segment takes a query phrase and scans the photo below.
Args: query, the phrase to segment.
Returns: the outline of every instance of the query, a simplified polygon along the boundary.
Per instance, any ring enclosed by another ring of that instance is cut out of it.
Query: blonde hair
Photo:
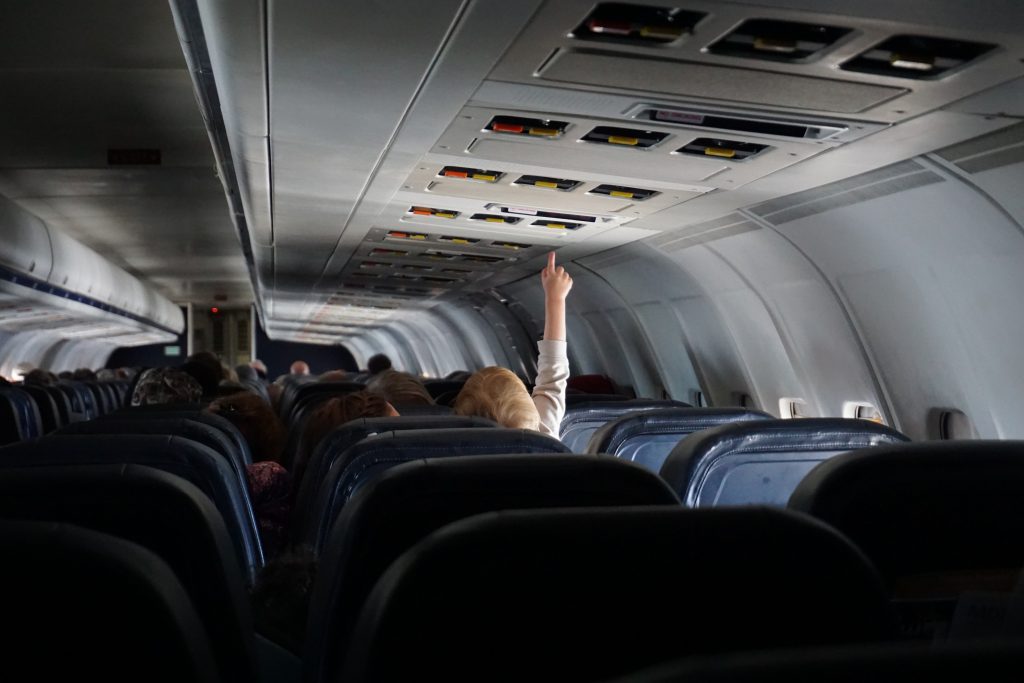
[[[539,431],[540,419],[538,411],[525,386],[518,376],[506,368],[492,366],[479,370],[468,379],[456,399],[454,406],[454,413],[460,415],[485,417],[491,419],[505,427]]]
[[[431,405],[435,403],[429,392],[420,381],[410,374],[394,370],[386,370],[374,376],[367,386],[367,390],[384,397],[388,402],[394,405]]]

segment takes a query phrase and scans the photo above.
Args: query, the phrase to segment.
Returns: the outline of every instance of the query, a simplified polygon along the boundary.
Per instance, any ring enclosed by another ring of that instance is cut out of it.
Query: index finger
[[[556,256],[554,251],[548,253],[548,261],[547,268],[553,270],[555,267]]]

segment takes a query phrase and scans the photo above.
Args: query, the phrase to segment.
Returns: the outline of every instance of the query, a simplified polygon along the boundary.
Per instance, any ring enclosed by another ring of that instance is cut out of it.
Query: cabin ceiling
[[[198,108],[169,7],[164,0],[33,1],[17,0],[4,3],[0,39],[0,192],[50,225],[89,246],[174,301],[204,303],[226,296],[228,305],[252,302],[252,287],[227,206],[202,115]],[[108,150],[160,150],[159,164],[109,164]]]
[[[276,338],[335,344],[407,313],[534,275],[551,248],[566,261],[719,217],[737,209],[866,171],[1011,125],[1024,80],[1024,15],[1017,0],[991,0],[980,6],[960,0],[787,0],[652,2],[684,10],[695,24],[656,25],[641,16],[625,41],[594,0],[405,0],[380,3],[310,0],[171,0],[179,32],[164,1],[44,2],[7,2],[0,44],[0,77],[12,106],[1,107],[0,193],[94,248],[175,299],[206,303],[219,293],[239,303],[255,298],[268,333]],[[977,58],[931,57],[890,42],[903,35],[926,36],[991,47]],[[161,165],[109,166],[106,154],[109,149],[161,149]],[[826,26],[794,41],[768,35],[765,21]],[[215,88],[217,111],[198,108],[186,59],[196,67],[196,86]],[[231,215],[203,118],[208,120],[231,198],[240,209]],[[602,3],[608,12],[634,12],[646,2]],[[848,69],[867,54],[871,73]],[[600,35],[584,35],[595,16]]]

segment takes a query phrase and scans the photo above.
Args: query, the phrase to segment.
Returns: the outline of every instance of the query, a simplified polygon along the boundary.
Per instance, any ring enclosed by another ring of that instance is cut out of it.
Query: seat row
[[[796,513],[761,509],[682,511],[674,486],[642,468],[615,459],[570,455],[564,445],[537,434],[482,425],[446,430],[390,429],[383,418],[345,426],[355,444],[323,447],[324,482],[313,499],[320,507],[320,579],[314,590],[306,668],[331,680],[346,671],[350,680],[387,680],[399,676],[393,646],[411,636],[406,624],[434,624],[418,666],[442,666],[454,642],[474,643],[472,629],[498,636],[507,658],[529,646],[524,666],[546,666],[570,680],[593,680],[682,654],[708,652],[715,642],[733,649],[873,640],[893,633],[888,598],[954,593],[970,587],[963,577],[983,575],[1005,590],[1023,563],[1019,548],[1004,539],[1017,537],[1022,453],[1021,443],[904,444],[876,425],[851,420],[819,430],[812,445],[826,454],[889,439],[890,445],[829,458],[804,477],[788,501]],[[133,410],[78,425],[69,433],[0,450],[3,518],[75,521],[143,544],[174,568],[205,624],[224,680],[245,677],[253,668],[247,610],[237,593],[262,563],[240,469],[247,461],[226,428],[220,438],[192,423],[223,429],[194,415],[173,416],[166,410]],[[593,672],[568,672],[583,656],[571,648],[544,648],[560,629],[534,629],[526,641],[520,629],[530,614],[581,636],[578,647],[593,647],[599,629],[614,631],[617,623],[646,623],[662,611],[701,615],[710,638],[687,633],[671,639],[642,631],[618,639],[623,660],[593,652]],[[761,421],[716,428],[691,436],[715,455],[730,452],[721,444],[792,454],[798,429],[811,434],[818,422],[806,420],[777,424]],[[717,606],[693,596],[655,604],[653,592],[716,594]],[[839,587],[856,606],[828,596]],[[768,436],[736,433],[757,424]],[[808,520],[801,512],[825,520],[829,527]]]
[[[93,382],[64,380],[52,386],[32,385],[14,385],[0,387],[0,445],[35,438],[77,421],[92,419],[120,408],[126,401],[129,383],[123,381]]]

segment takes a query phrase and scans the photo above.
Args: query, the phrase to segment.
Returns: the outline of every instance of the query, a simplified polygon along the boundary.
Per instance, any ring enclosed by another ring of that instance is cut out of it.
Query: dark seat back
[[[25,392],[20,387],[0,387],[0,445],[36,438],[42,435],[42,423],[40,413],[31,395]]]
[[[891,636],[891,619],[880,582],[864,556],[836,532],[805,516],[767,508],[700,510],[638,508],[513,511],[484,514],[453,523],[432,534],[396,560],[373,589],[358,620],[343,679],[351,683],[416,679],[460,682],[480,680],[482,671],[488,681],[599,681],[684,655],[873,641]]]
[[[317,382],[316,377],[309,375],[288,375],[280,380],[282,387],[278,403],[279,416],[287,423],[288,419],[293,403],[300,388]]]
[[[608,402],[621,402],[631,400],[632,397],[620,394],[604,394],[582,393],[567,393],[565,397],[567,407],[585,403]]]
[[[177,576],[203,623],[224,681],[252,681],[256,674],[252,637],[253,629],[244,583],[223,518],[206,495],[184,479],[155,469],[134,465],[109,465],[20,468],[0,468],[0,518],[71,523],[133,542],[159,556]]]
[[[0,521],[0,544],[4,549],[4,560],[0,565],[0,596],[8,625],[4,638],[4,667],[15,679],[30,671],[27,681],[96,680],[125,683],[143,680],[170,683],[185,681],[219,682],[205,629],[180,582],[168,566],[154,554],[130,542],[101,533],[64,524]]]
[[[71,403],[73,415],[72,421],[94,419],[100,414],[93,394],[83,382],[72,380],[61,380],[57,385],[68,397]]]
[[[843,454],[817,465],[799,484],[789,500],[789,507],[817,517],[851,538],[877,566],[893,597],[899,601],[906,634],[923,636],[914,625],[924,608],[932,614],[929,621],[940,626],[951,621],[958,597],[969,591],[1011,592],[1024,561],[1024,545],[1007,540],[1024,537],[1024,505],[1020,502],[1024,484],[1024,441],[969,441],[902,444]]]
[[[162,415],[142,420],[129,418],[118,419],[112,416],[91,421],[75,423],[60,430],[60,434],[68,435],[81,434],[121,434],[152,435],[173,435],[185,438],[208,447],[223,456],[237,473],[240,481],[244,483],[246,479],[246,464],[243,453],[238,452],[236,445],[225,432],[216,427],[192,417],[165,417]]]
[[[987,683],[1017,683],[1024,668],[1024,640],[1001,640],[931,647],[906,643],[745,654],[724,658],[686,659],[616,679],[615,683],[819,683],[826,681],[889,683],[906,683],[910,681],[927,681],[931,683],[961,683],[965,681],[983,681]]]
[[[207,447],[182,437],[147,435],[54,435],[39,440],[13,445],[0,449],[0,468],[61,465],[137,464],[155,468],[181,477],[195,485],[207,495],[220,512],[231,536],[236,556],[247,580],[252,581],[263,564],[262,550],[247,488],[227,460]]]
[[[394,466],[407,462],[426,458],[528,453],[568,453],[568,449],[558,440],[531,430],[496,428],[443,428],[384,432],[368,437],[348,449],[336,460],[319,486],[311,514],[307,519],[308,524],[297,537],[318,553],[325,541],[332,522],[345,504],[362,485]]]
[[[771,414],[740,408],[702,408],[680,407],[658,409],[629,414],[613,420],[595,430],[583,451],[590,453],[604,453],[639,464],[657,473],[671,451],[683,438],[697,431],[733,422],[772,419]]]
[[[40,435],[51,433],[64,424],[57,404],[50,391],[41,386],[33,385],[19,385],[17,388],[31,396],[39,412],[41,430]]]
[[[348,449],[369,436],[381,433],[394,431],[451,428],[497,428],[497,424],[484,418],[456,416],[434,416],[412,417],[404,416],[376,418],[361,418],[341,425],[329,434],[317,445],[308,461],[298,460],[294,462],[293,472],[296,492],[293,516],[297,530],[307,529],[314,524],[309,516],[316,514],[314,506],[319,488],[336,461],[344,456]]]
[[[315,382],[302,385],[295,390],[289,411],[284,417],[286,424],[293,423],[300,410],[308,412],[331,398],[342,396],[365,389],[365,384],[350,382]]]
[[[863,420],[835,418],[807,418],[786,420],[759,420],[728,424],[694,433],[684,439],[672,450],[660,472],[688,507],[760,504],[784,506],[799,482],[815,465],[843,452],[880,445],[907,442],[907,437],[883,425]]]
[[[42,389],[50,396],[57,408],[59,426],[63,426],[72,422],[72,406],[67,394],[56,386],[38,387]]]
[[[519,454],[460,458],[438,458],[413,461],[387,471],[363,487],[343,509],[321,554],[318,580],[312,598],[304,666],[309,681],[337,681],[357,616],[373,585],[396,558],[426,536],[449,523],[483,512],[513,509],[638,505],[678,505],[678,499],[659,477],[641,468],[609,458],[546,454],[540,455]]]
[[[246,466],[252,463],[251,449],[245,438],[234,424],[222,416],[205,411],[200,404],[182,404],[178,405],[156,405],[127,407],[100,418],[121,420],[128,419],[186,419],[202,423],[215,428],[224,434],[232,443],[235,451],[241,454],[242,460]]]
[[[623,401],[600,401],[592,403],[578,403],[567,407],[560,428],[560,438],[574,453],[583,453],[592,435],[597,429],[614,420],[634,412],[673,407],[677,408],[688,407],[686,403],[670,400],[636,399]]]

